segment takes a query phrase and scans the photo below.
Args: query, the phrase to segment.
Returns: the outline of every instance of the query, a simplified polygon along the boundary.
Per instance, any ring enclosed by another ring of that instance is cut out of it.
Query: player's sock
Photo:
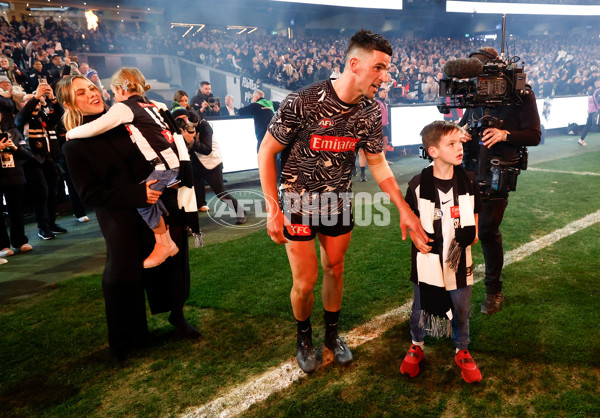
[[[324,317],[326,336],[329,335],[337,334],[337,329],[340,311],[334,312],[324,310]]]
[[[297,329],[298,335],[311,335],[312,333],[312,329],[311,325],[310,314],[305,320],[301,321],[297,319],[296,318],[297,325]]]

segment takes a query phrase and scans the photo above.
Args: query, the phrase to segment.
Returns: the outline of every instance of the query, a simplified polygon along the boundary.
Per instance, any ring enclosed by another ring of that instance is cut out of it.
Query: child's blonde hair
[[[146,84],[146,81],[144,76],[139,69],[132,67],[122,67],[114,73],[111,79],[111,87],[115,88],[120,87],[126,92],[144,96],[146,91],[150,90],[150,86]]]

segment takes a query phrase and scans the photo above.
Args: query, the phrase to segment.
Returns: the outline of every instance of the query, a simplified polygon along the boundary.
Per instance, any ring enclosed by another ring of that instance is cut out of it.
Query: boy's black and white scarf
[[[428,236],[434,240],[431,244],[433,249],[427,254],[417,253],[417,274],[420,293],[421,313],[421,325],[428,330],[431,337],[451,336],[452,305],[448,292],[457,288],[456,278],[451,284],[446,280],[447,276],[465,278],[472,275],[472,265],[467,266],[466,248],[472,243],[476,235],[473,190],[470,182],[461,166],[455,166],[452,187],[454,200],[451,215],[454,220],[454,235],[445,261],[443,257],[443,247],[442,215],[439,194],[434,184],[433,166],[429,166],[422,171],[420,179],[418,207],[421,224]]]

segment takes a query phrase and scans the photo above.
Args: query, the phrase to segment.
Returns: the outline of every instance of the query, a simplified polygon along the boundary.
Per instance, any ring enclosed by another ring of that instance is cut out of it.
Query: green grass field
[[[182,414],[222,396],[295,355],[295,326],[289,301],[291,278],[284,247],[273,245],[263,230],[191,251],[192,289],[185,313],[204,335],[198,342],[172,340],[166,314],[148,317],[153,344],[136,352],[121,366],[108,356],[103,302],[99,274],[61,282],[36,296],[0,304],[0,416],[161,416]],[[403,322],[354,350],[355,362],[345,368],[331,364],[247,409],[249,416],[537,416],[560,417],[600,416],[600,223],[596,223],[505,267],[504,274],[506,303],[501,313],[487,317],[478,312],[486,289],[478,282],[473,290],[470,350],[484,376],[480,385],[465,384],[453,360],[454,348],[450,339],[427,339],[426,355],[421,374],[413,380],[399,374],[399,365],[410,343],[409,323]],[[565,137],[531,151],[544,156],[530,164],[533,168],[574,173],[529,170],[520,176],[517,191],[512,193],[502,228],[506,252],[512,250],[600,210],[600,177],[575,173],[599,172],[600,146],[565,152]],[[400,240],[397,215],[393,212],[391,227],[356,227],[346,259],[344,299],[340,326],[343,333],[411,300],[409,243]],[[315,344],[321,347],[323,337],[320,289],[317,285],[313,323]],[[394,170],[423,164],[415,159],[395,161]],[[480,246],[474,247],[475,265],[483,262]],[[355,190],[376,190],[372,183],[356,185]]]

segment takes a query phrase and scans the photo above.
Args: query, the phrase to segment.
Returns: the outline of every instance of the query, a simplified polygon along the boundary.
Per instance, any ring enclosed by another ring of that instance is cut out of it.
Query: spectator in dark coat
[[[218,116],[220,111],[220,106],[215,108],[215,99],[211,91],[211,84],[207,81],[202,81],[199,88],[197,95],[192,98],[191,103],[191,107],[199,114],[204,117],[211,116]]]
[[[25,182],[25,177],[21,163],[21,161],[27,159],[30,155],[27,144],[23,141],[19,142],[14,142],[11,135],[4,133],[0,135],[0,214],[6,211],[8,212],[10,221],[10,233],[7,233],[4,217],[0,215],[0,258],[0,264],[4,264],[6,261],[3,257],[13,255],[14,251],[9,247],[12,247],[22,252],[30,251],[32,247],[29,243],[25,232],[22,201],[22,193]],[[3,196],[6,201],[6,208],[2,203]]]
[[[152,169],[131,140],[125,128],[120,126],[93,138],[68,141],[63,148],[75,185],[84,203],[95,207],[98,221],[106,243],[107,257],[102,279],[102,286],[105,303],[109,345],[112,354],[119,360],[125,359],[132,348],[143,346],[148,343],[148,328],[146,316],[145,290],[152,314],[170,311],[169,322],[175,326],[177,336],[185,338],[197,338],[201,334],[185,320],[182,307],[189,296],[190,278],[187,234],[183,226],[183,213],[178,208],[176,190],[167,189],[162,193],[151,190],[144,181]],[[57,93],[67,112],[64,126],[69,129],[97,118],[104,112],[99,90],[83,76],[69,76],[58,83]],[[152,231],[141,218],[136,210],[158,198],[158,194],[168,210],[170,215],[165,217],[172,237],[181,251],[159,266],[151,269],[142,269],[142,262],[153,249],[155,241]],[[84,91],[83,97],[78,99],[75,92]]]
[[[257,152],[260,147],[262,141],[267,130],[269,124],[275,112],[279,107],[279,102],[275,102],[269,101],[264,98],[264,92],[258,89],[254,91],[252,98],[252,103],[238,110],[238,114],[241,116],[252,116],[254,120],[255,132],[257,140]]]

